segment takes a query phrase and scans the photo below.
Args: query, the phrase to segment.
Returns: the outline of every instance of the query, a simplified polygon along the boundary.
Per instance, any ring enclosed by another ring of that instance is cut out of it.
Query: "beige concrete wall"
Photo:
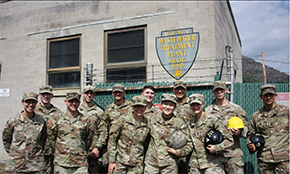
[[[93,63],[95,68],[99,74],[103,74],[104,64],[104,31],[128,27],[147,25],[147,70],[151,71],[153,65],[160,65],[156,52],[155,43],[155,38],[161,36],[161,31],[192,27],[194,32],[200,32],[200,43],[197,58],[190,70],[182,79],[185,81],[213,81],[219,66],[214,60],[224,56],[222,49],[226,42],[235,46],[236,54],[240,57],[240,47],[238,44],[231,18],[224,2],[212,1],[138,1],[133,1],[129,2],[123,1],[74,1],[70,2],[60,1],[41,1],[37,2],[29,1],[9,1],[4,3],[0,3],[0,28],[0,62],[2,66],[0,84],[0,89],[10,89],[10,97],[0,97],[0,134],[2,134],[3,126],[8,119],[22,110],[21,99],[23,91],[31,91],[38,92],[38,87],[46,83],[47,51],[47,39],[81,34],[81,64],[82,68],[89,62]],[[52,102],[63,111],[65,108],[63,101],[65,92],[70,90],[62,90],[60,91],[54,91],[55,96]],[[158,66],[158,74],[154,74],[155,81],[174,81],[161,66]],[[0,160],[5,160],[7,155],[3,148],[2,141],[0,139]],[[104,78],[98,77],[95,82],[103,82]],[[152,80],[152,72],[147,78]],[[80,92],[82,89],[74,89],[74,91]],[[80,84],[83,85],[83,78]]]

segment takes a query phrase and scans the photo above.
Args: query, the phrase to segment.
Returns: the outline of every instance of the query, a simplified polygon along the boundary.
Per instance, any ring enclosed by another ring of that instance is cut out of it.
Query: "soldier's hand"
[[[98,158],[99,157],[99,153],[100,153],[98,149],[96,148],[94,148],[91,153],[91,156],[94,158]]]
[[[252,144],[250,140],[247,145],[248,148],[250,152],[255,152],[256,151],[256,147],[255,146],[253,143]]]
[[[116,164],[114,163],[110,163],[108,169],[108,174],[113,174],[114,169],[116,173],[117,171]]]
[[[209,150],[210,154],[215,154],[216,153],[215,149],[213,145],[208,145],[206,148]]]
[[[166,149],[168,152],[174,155],[176,155],[176,150],[167,146]]]
[[[234,136],[239,136],[241,133],[240,129],[232,128],[230,128],[231,131]]]

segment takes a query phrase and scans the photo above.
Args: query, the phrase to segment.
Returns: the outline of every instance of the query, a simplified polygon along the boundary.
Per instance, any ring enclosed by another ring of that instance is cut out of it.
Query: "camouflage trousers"
[[[99,174],[100,172],[100,163],[99,159],[95,158],[93,158],[90,156],[88,156],[88,170],[89,174]]]
[[[190,172],[188,173],[193,174],[225,174],[224,168],[223,165],[219,165],[219,166],[212,167],[204,169],[192,168],[190,168]]]
[[[43,171],[29,172],[24,172],[26,173],[22,172],[5,172],[5,174],[45,174],[46,172],[44,169]]]
[[[178,172],[178,168],[177,164],[175,165],[166,166],[162,167],[157,166],[149,165],[145,163],[144,174],[177,174]]]
[[[53,162],[54,156],[52,155],[46,155],[44,156],[46,163],[46,174],[53,174],[53,170],[54,166]]]
[[[244,164],[242,160],[242,156],[235,156],[237,157],[233,157],[227,158],[227,162],[224,163],[225,171],[226,173],[231,174],[242,174],[244,173],[244,169],[243,168]]]
[[[56,164],[54,166],[54,174],[88,174],[88,167],[68,167],[60,166]]]
[[[289,174],[289,161],[276,163],[265,163],[259,160],[258,161],[258,170],[260,174],[274,174],[272,173],[279,174]]]
[[[141,174],[143,173],[143,169],[144,169],[143,165],[137,166],[130,166],[122,164],[117,162],[116,164],[117,172],[115,172],[115,169],[113,173],[114,174]]]

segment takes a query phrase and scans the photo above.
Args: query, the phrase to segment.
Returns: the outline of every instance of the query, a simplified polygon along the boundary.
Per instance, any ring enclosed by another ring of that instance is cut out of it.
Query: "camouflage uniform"
[[[47,139],[45,147],[44,152],[46,163],[47,169],[46,173],[52,173],[53,171],[53,161],[54,155],[54,142],[48,141],[53,139]],[[44,118],[46,122],[54,115],[59,115],[61,112],[58,108],[52,105],[51,106],[50,108],[46,108],[39,103],[36,107],[35,112],[36,114],[40,115]],[[52,136],[51,134],[51,130],[50,132],[48,128],[47,132],[47,136]],[[47,127],[49,127],[48,125]]]
[[[149,131],[148,121],[144,116],[141,122],[137,122],[134,118],[132,111],[131,113],[122,115],[116,122],[114,122],[110,129],[110,136],[108,144],[108,149],[109,163],[117,163],[117,173],[125,173],[129,172],[134,173],[143,173],[144,149],[146,142],[148,143]],[[143,98],[144,105],[141,106],[146,106],[147,102],[146,97],[142,96],[135,96],[135,98]],[[134,102],[134,98],[133,97],[133,105],[138,102]]]
[[[182,119],[178,117],[173,114],[169,120],[165,120],[162,116],[162,112],[161,114],[157,115],[151,119],[149,123],[151,139],[149,145],[145,158],[145,174],[151,174],[155,172],[174,173],[178,173],[178,167],[177,165],[179,157],[183,157],[189,154],[192,149],[192,143],[190,138],[188,126],[186,124]],[[177,150],[177,155],[175,156],[169,153],[166,149],[167,144],[166,144],[165,140],[173,134],[176,130],[180,130],[186,135],[188,143],[182,148]],[[168,98],[174,96],[176,104],[176,96],[172,94]]]
[[[230,148],[234,143],[233,138],[230,131],[222,124],[218,123],[220,118],[213,115],[205,114],[204,116],[199,119],[197,119],[193,117],[188,124],[189,124],[190,132],[192,138],[193,146],[193,152],[190,158],[189,165],[192,168],[196,168],[202,171],[206,171],[212,173],[216,173],[211,168],[216,169],[213,167],[220,167],[222,163],[226,161],[225,157],[223,155],[226,149]],[[220,131],[224,136],[223,135],[224,140],[221,144],[215,145],[214,145],[216,153],[216,154],[212,155],[207,152],[204,146],[204,138],[207,131],[212,130],[210,129],[215,129]]]
[[[192,117],[193,112],[192,111],[189,104],[188,103],[188,98],[186,97],[184,101],[185,102],[179,103],[177,103],[177,106],[174,112],[175,115],[181,118],[187,123]]]
[[[241,137],[246,138],[248,130],[248,123],[246,115],[246,112],[238,105],[231,102],[228,102],[227,104],[223,106],[219,106],[215,104],[210,105],[205,111],[206,113],[220,118],[221,122],[224,126],[227,126],[228,121],[232,116],[236,116],[242,119],[245,126],[242,131],[240,136],[238,138],[237,136],[233,136],[234,140],[234,145],[224,153],[224,156],[227,157],[227,161],[225,164],[225,168],[228,173],[243,173],[243,166],[244,164],[242,160],[243,153],[240,146],[239,138]],[[232,136],[232,134],[230,131],[230,135]],[[226,136],[228,135],[223,135]]]
[[[276,173],[289,173],[289,107],[281,105],[275,103],[275,107],[271,110],[267,110],[263,107],[254,113],[250,121],[250,133],[258,133],[264,137],[265,143],[263,149],[257,153],[258,161],[258,165],[259,173],[267,174]],[[263,87],[267,87],[266,85]]]
[[[47,129],[45,120],[40,116],[35,114],[31,119],[25,117],[21,114],[17,114],[17,115],[7,121],[3,130],[2,138],[4,147],[6,151],[9,155],[6,163],[5,170],[6,172],[25,173],[34,172],[45,173],[46,165],[43,153],[44,148],[47,135],[46,132]],[[37,101],[37,94],[33,93],[28,94],[33,95],[33,99]],[[24,99],[26,94],[25,93],[23,97]]]
[[[113,122],[117,121],[117,120],[120,116],[121,115],[126,115],[132,111],[131,105],[131,101],[124,99],[124,101],[122,104],[118,105],[115,104],[115,102],[113,102],[108,106],[107,107],[104,114],[104,119],[105,119],[108,126],[108,130],[109,130]],[[101,150],[104,152],[103,156],[101,160],[102,161],[102,165],[105,166],[109,164],[108,161],[107,147],[106,147]],[[124,86],[119,84],[117,84],[113,86],[113,91],[116,90],[123,91],[124,93]],[[102,171],[105,172],[107,171]]]
[[[100,156],[101,154],[101,148],[106,145],[106,141],[108,136],[107,124],[105,120],[104,119],[104,113],[100,108],[95,105],[89,107],[82,104],[79,108],[80,113],[81,113],[89,117],[94,120],[95,123],[94,138],[90,148],[90,152],[91,151],[96,147],[100,152]],[[99,164],[100,166],[99,161],[98,159],[94,159],[89,156],[88,158],[89,168],[89,172],[96,173],[98,173],[100,169]]]
[[[152,117],[156,117],[155,116],[160,114],[161,113],[162,113],[160,109],[159,109],[153,105],[149,108],[148,107],[144,113],[144,115],[149,121]]]

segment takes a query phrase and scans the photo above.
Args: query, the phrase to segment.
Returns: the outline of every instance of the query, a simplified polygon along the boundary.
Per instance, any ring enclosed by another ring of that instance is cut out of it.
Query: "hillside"
[[[244,83],[247,82],[263,82],[263,67],[262,63],[257,62],[251,58],[244,56],[243,57],[242,61],[243,75],[243,79]],[[266,65],[265,64],[266,73],[267,83],[289,83],[289,75],[286,74]]]

